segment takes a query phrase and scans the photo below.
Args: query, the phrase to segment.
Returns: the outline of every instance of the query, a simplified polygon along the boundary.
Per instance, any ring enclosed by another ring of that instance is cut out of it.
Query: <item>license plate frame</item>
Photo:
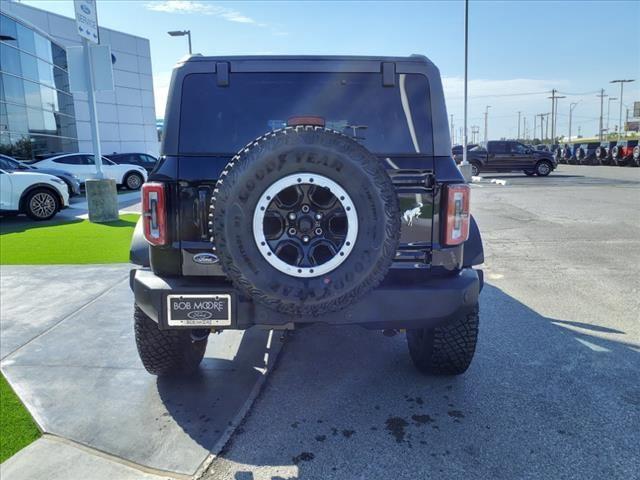
[[[232,295],[227,293],[197,294],[188,294],[170,294],[166,296],[167,319],[167,325],[170,327],[186,327],[195,328],[226,327],[231,326],[232,322],[233,309]],[[182,309],[175,309],[174,300],[180,300]],[[178,312],[183,313],[181,316]]]

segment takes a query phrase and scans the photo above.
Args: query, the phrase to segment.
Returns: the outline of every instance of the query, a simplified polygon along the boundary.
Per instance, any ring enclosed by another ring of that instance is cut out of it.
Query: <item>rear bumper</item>
[[[295,325],[322,323],[337,325],[359,325],[372,329],[405,328],[431,328],[444,323],[454,315],[468,311],[476,305],[483,283],[482,270],[466,268],[456,273],[445,276],[431,276],[408,280],[404,274],[402,278],[394,278],[396,274],[390,273],[384,282],[361,300],[343,310],[315,317],[297,317],[278,313],[245,297],[228,282],[213,278],[197,277],[162,278],[147,269],[131,269],[130,285],[135,297],[135,303],[151,318],[158,323],[160,329],[167,329],[166,295],[171,294],[193,294],[230,293],[232,297],[232,311],[236,313],[228,329],[245,329],[257,325],[273,328],[291,328]]]

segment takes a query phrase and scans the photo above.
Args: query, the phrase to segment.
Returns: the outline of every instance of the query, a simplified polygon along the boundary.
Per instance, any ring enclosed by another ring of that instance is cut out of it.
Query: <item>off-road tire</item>
[[[398,247],[400,232],[400,215],[397,196],[391,180],[379,159],[350,137],[335,131],[316,126],[296,126],[273,131],[258,138],[241,150],[224,169],[213,192],[209,223],[212,243],[224,270],[235,286],[250,298],[276,311],[297,316],[317,316],[323,313],[342,309],[357,301],[381,282],[390,267]],[[303,172],[324,176],[339,184],[352,199],[358,220],[358,233],[349,256],[333,270],[319,276],[300,278],[283,273],[267,261],[258,247],[253,228],[253,218],[260,196],[277,181]]]
[[[633,150],[632,152],[632,156],[630,162],[631,165],[635,167],[640,167],[640,146],[636,145]]]
[[[536,164],[535,168],[535,172],[537,176],[542,176],[540,177],[548,176],[551,172],[553,170],[553,166],[552,165],[549,161],[545,160],[541,160]]]
[[[479,175],[481,170],[480,166],[481,165],[476,162],[470,162],[472,170],[472,176],[477,176]]]
[[[130,190],[139,190],[144,182],[144,178],[141,174],[134,172],[130,172],[126,174],[123,182],[125,187]]]
[[[611,165],[618,166],[624,166],[624,160],[622,156],[621,147],[616,145],[616,146],[612,147],[611,152]]]
[[[473,358],[477,342],[479,321],[479,308],[477,304],[471,309],[456,315],[442,326],[431,329],[409,329],[406,333],[409,352],[415,367],[421,372],[427,374],[450,375],[458,375],[464,373],[468,368]]]
[[[207,343],[207,336],[201,339],[193,340],[190,330],[160,330],[157,324],[138,307],[134,306],[134,328],[136,344],[140,358],[145,368],[149,373],[160,376],[175,374],[190,374],[196,371],[204,356]]]

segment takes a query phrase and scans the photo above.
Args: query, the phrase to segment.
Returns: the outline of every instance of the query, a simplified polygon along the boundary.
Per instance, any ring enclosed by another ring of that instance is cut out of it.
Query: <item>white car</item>
[[[54,156],[43,159],[32,164],[38,168],[44,167],[61,169],[76,175],[82,183],[91,178],[96,178],[96,169],[93,154],[81,153],[73,153]],[[147,171],[142,167],[131,164],[117,164],[103,156],[102,161],[103,172],[106,178],[114,179],[117,185],[123,185],[131,190],[138,190],[147,179]]]
[[[52,175],[27,171],[8,172],[0,169],[0,213],[7,214],[23,213],[35,220],[49,220],[60,210],[69,205],[69,195],[68,188],[64,181]]]

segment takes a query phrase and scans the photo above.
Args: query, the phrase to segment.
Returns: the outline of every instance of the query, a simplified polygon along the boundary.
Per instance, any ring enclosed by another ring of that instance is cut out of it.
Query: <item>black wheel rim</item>
[[[276,182],[266,190],[259,202],[254,217],[254,238],[264,258],[278,270],[296,277],[312,277],[324,274],[336,268],[345,260],[353,248],[357,231],[357,217],[354,205],[347,193],[335,182],[321,175],[302,173],[289,176]]]

